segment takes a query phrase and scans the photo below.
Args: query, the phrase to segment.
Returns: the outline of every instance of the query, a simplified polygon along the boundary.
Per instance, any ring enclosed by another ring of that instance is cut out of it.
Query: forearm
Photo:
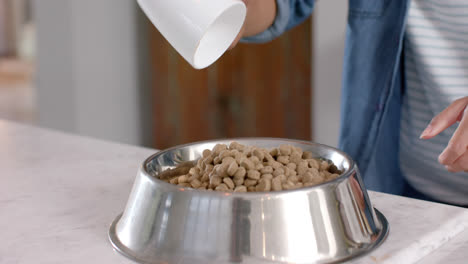
[[[235,46],[242,37],[242,42],[249,43],[264,43],[272,40],[279,36],[286,31],[299,24],[309,17],[313,9],[315,0],[243,0],[247,6],[247,18],[241,31],[231,47]]]
[[[276,0],[243,0],[247,7],[247,15],[244,26],[242,37],[247,37],[255,35],[260,33],[264,31],[272,25],[275,19],[276,15]]]

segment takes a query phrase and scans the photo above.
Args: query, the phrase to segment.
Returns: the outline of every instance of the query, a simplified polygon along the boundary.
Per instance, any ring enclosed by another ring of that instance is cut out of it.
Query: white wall
[[[151,126],[149,121],[148,102],[149,101],[146,72],[146,57],[142,52],[146,40],[145,23],[140,19],[136,1],[126,0],[34,0],[34,12],[37,25],[38,45],[37,80],[38,92],[39,124],[44,126],[84,135],[133,144],[148,144]]]
[[[326,0],[317,2],[313,18],[313,50],[312,54],[313,68],[313,73],[312,94],[313,100],[312,107],[313,127],[312,131],[313,137],[313,141],[333,146],[337,146],[339,131],[340,106],[342,63],[344,51],[344,46],[346,22],[348,5],[347,1],[339,0]]]

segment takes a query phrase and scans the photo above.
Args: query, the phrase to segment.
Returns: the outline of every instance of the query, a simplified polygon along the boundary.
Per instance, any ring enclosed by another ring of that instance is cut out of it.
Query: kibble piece
[[[204,158],[203,162],[208,166],[208,165],[212,165],[213,161],[213,156],[211,155],[209,156],[205,158]]]
[[[229,149],[233,150],[236,149],[234,150],[239,150],[239,151],[243,150],[243,145],[239,144],[241,143],[235,142],[231,142],[229,146]]]
[[[269,153],[270,155],[274,157],[278,155],[278,150],[279,149],[276,148],[272,149]]]
[[[330,164],[329,168],[328,169],[329,172],[335,174],[341,174],[340,170],[333,164]]]
[[[191,169],[190,167],[189,174],[195,175],[200,173],[200,169],[197,167],[192,167]]]
[[[194,188],[199,188],[201,186],[201,182],[197,179],[194,179],[194,180],[190,182],[191,186]]]
[[[222,180],[222,178],[218,176],[214,176],[210,178],[210,185],[213,186],[217,186],[221,184]]]
[[[289,169],[289,173],[290,171],[289,176],[298,176],[297,172],[298,171],[294,170]]]
[[[297,169],[297,173],[300,175],[304,174],[307,171],[308,167],[308,162],[304,160],[305,161],[302,161],[298,164]]]
[[[188,183],[179,183],[178,186],[185,187],[183,188],[187,187],[191,187],[192,186]]]
[[[291,154],[292,150],[291,146],[289,145],[281,145],[279,148],[280,155],[287,156],[289,156]]]
[[[321,177],[316,177],[312,179],[311,183],[313,183],[315,185],[321,184],[325,182],[325,179]]]
[[[234,190],[234,192],[247,192],[247,187],[243,186],[237,186]]]
[[[264,179],[269,179],[269,180],[273,179],[273,175],[271,174],[262,174],[261,178]]]
[[[216,156],[213,160],[213,164],[217,164],[221,163],[222,160],[221,159],[219,156]]]
[[[311,168],[306,171],[311,172],[314,177],[321,177],[320,174],[319,170],[316,168]]]
[[[299,153],[295,152],[293,153],[292,153],[290,157],[290,161],[291,163],[295,163],[297,166],[302,160],[301,155]]]
[[[277,159],[277,161],[283,164],[283,165],[287,165],[289,162],[289,156],[278,156]]]
[[[303,182],[306,183],[312,182],[314,178],[314,175],[310,172],[305,172],[307,173],[303,174]]]
[[[273,168],[270,166],[265,166],[262,170],[261,168],[261,173],[264,174],[269,174],[273,173]]]
[[[255,192],[255,187],[253,186],[249,186],[248,188],[247,186],[247,191],[250,192]]]
[[[324,178],[322,179],[328,179],[330,177],[331,173],[329,173],[329,172],[325,170],[326,171],[320,171],[320,175]]]
[[[271,161],[269,165],[274,169],[277,169],[282,167],[283,166],[280,162],[274,161],[272,163]]]
[[[279,168],[275,169],[273,173],[272,172],[273,176],[277,177],[275,176],[283,175],[285,174],[285,170],[282,168]]]
[[[271,181],[268,179],[260,179],[260,180],[257,186],[256,187],[256,191],[261,192],[266,191],[270,191],[271,189]]]
[[[301,155],[302,157],[303,151],[300,147],[294,147],[293,145],[292,150],[292,154],[295,153],[297,153]]]
[[[232,162],[231,163],[228,167],[227,170],[227,174],[230,176],[234,176],[239,168],[239,167],[236,161]]]
[[[201,169],[204,164],[203,160],[204,162],[204,159],[203,158],[199,158],[197,161],[196,167],[200,169]]]
[[[227,177],[223,179],[223,181],[227,186],[230,189],[234,189],[235,185],[232,179],[228,177]]]
[[[204,159],[199,159],[200,163],[200,165],[198,167],[200,168],[200,172],[204,171],[206,168],[206,162],[205,164]]]
[[[328,181],[330,178],[332,174],[330,172],[326,171],[320,171],[320,172],[323,177],[323,179]]]
[[[284,175],[278,175],[280,176],[276,176],[281,179],[282,182],[286,182],[287,181],[287,177]]]
[[[223,183],[223,184],[218,185],[215,189],[215,190],[220,191],[227,191],[229,190],[226,184]]]
[[[244,185],[247,187],[254,186],[256,185],[258,181],[256,180],[250,179],[248,179],[244,181]]]
[[[196,179],[193,175],[187,174],[188,179],[187,183],[188,181],[189,183]]]
[[[276,160],[274,158],[270,153],[265,153],[265,155],[264,160],[268,161],[270,163]]]
[[[245,156],[249,158],[253,155],[252,154],[253,147],[247,146],[246,145],[243,151],[242,151]]]
[[[276,177],[272,179],[272,189],[275,191],[281,191],[282,189],[282,181],[280,177]]]
[[[234,182],[236,186],[240,186],[243,185],[244,181],[244,177],[239,177],[241,178],[237,177],[234,177],[233,179],[233,183]]]
[[[288,180],[294,183],[298,183],[299,181],[298,177],[296,176],[292,176],[288,178]]]
[[[232,159],[231,152],[231,151],[226,149],[226,150],[221,151],[219,154],[219,158],[222,160],[227,157],[231,157]]]
[[[254,180],[259,180],[261,175],[259,171],[255,170],[249,170],[247,173],[247,177]]]
[[[283,189],[290,190],[295,188],[295,184],[290,181],[288,181],[284,183],[283,182],[282,187]]]
[[[320,169],[322,170],[326,170],[324,171],[328,170],[329,166],[329,163],[326,161],[322,161],[320,164]]]
[[[172,184],[176,184],[177,186],[178,182],[179,184],[178,177],[176,177],[170,180],[171,185]]]
[[[214,155],[219,155],[219,154],[222,150],[226,150],[227,148],[228,147],[224,144],[216,144],[212,151],[212,153],[216,154]]]
[[[255,170],[260,171],[264,168],[264,165],[260,162],[256,164],[255,169]]]
[[[229,164],[221,164],[221,165],[217,172],[220,177],[228,177],[227,169],[228,169]]]
[[[202,153],[203,158],[206,158],[211,155],[211,150],[207,149],[205,149]]]
[[[198,174],[192,174],[190,177],[189,181],[193,181],[195,179],[200,179],[202,175],[201,175],[197,173]]]
[[[261,161],[263,161],[265,157],[265,153],[259,149],[257,148],[253,150],[252,153],[255,156]]]
[[[209,172],[213,171],[214,166],[210,164],[207,164],[205,170],[205,171],[209,173]]]
[[[246,169],[243,167],[239,167],[234,175],[235,178],[244,178],[246,175]]]
[[[180,184],[189,182],[188,181],[188,177],[187,175],[183,175],[178,178],[178,183]]]
[[[307,162],[308,160],[308,164],[310,168],[314,168],[319,169],[320,167],[320,166],[319,162],[315,159],[308,159]]]
[[[234,158],[230,156],[225,157],[223,158],[221,163],[227,165],[228,167],[231,163],[236,162]]]
[[[328,178],[329,180],[333,180],[339,177],[340,175],[335,173],[333,174],[331,174]]]
[[[313,157],[312,153],[308,151],[304,151],[302,155],[302,158],[305,159],[312,159]]]
[[[210,179],[215,176],[219,176],[216,171],[216,170],[213,169],[209,174],[209,179]]]
[[[205,172],[201,178],[200,180],[203,182],[209,181],[209,173]]]
[[[249,158],[253,163],[255,165],[260,163],[260,162],[259,158],[256,156],[252,156]]]
[[[240,152],[235,152],[234,157],[237,163],[240,164],[243,157],[244,157],[242,153]]]
[[[244,157],[241,161],[240,165],[246,169],[247,170],[251,170],[255,169],[255,164],[249,159]]]
[[[286,166],[291,170],[294,170],[295,171],[297,167],[297,165],[296,164],[291,162],[292,163],[288,163]]]

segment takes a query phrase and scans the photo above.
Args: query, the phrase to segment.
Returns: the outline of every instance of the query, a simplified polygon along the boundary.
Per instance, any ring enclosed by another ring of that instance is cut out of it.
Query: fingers
[[[444,150],[439,157],[439,162],[444,165],[450,166],[463,155],[467,152],[468,144],[468,117],[464,116],[461,121],[458,128],[453,135],[447,146]]]
[[[463,171],[468,172],[468,151],[466,151],[462,156],[455,161],[452,165],[446,166],[445,166],[448,171],[453,172],[458,172]]]
[[[454,102],[448,107],[438,115],[434,117],[428,126],[421,135],[421,139],[429,139],[435,136],[461,119],[463,112],[468,104],[468,96],[463,98],[459,99]]]

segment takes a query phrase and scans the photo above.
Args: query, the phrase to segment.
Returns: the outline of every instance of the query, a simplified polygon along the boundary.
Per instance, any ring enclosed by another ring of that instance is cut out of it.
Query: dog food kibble
[[[225,192],[261,192],[289,190],[316,185],[338,178],[342,172],[333,164],[319,158],[314,158],[312,153],[290,145],[282,145],[271,150],[243,145],[233,141],[229,146],[222,144],[218,144],[211,150],[206,149],[202,153],[202,157],[188,168],[186,163],[184,168],[177,168],[170,171],[166,171],[160,175],[160,179],[181,187],[202,190],[213,190]],[[176,171],[184,172],[182,175],[174,175]]]

